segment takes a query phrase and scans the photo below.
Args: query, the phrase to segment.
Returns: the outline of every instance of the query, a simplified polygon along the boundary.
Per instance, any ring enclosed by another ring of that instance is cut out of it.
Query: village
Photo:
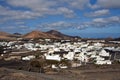
[[[24,64],[28,64],[29,62],[30,67],[28,68],[29,72],[32,68],[31,67],[36,67],[36,66],[43,69],[51,68],[52,69],[61,69],[74,68],[79,67],[83,65],[92,65],[90,64],[99,65],[111,65],[115,63],[120,63],[120,42],[118,41],[114,41],[96,40],[87,40],[85,41],[80,39],[76,41],[64,40],[58,40],[60,41],[54,40],[54,41],[50,39],[40,39],[36,41],[32,39],[28,41],[19,40],[19,39],[15,41],[4,41],[0,42],[1,49],[0,60],[7,61],[5,62],[12,61],[21,61],[26,63]],[[19,69],[22,69],[22,67],[19,67]]]

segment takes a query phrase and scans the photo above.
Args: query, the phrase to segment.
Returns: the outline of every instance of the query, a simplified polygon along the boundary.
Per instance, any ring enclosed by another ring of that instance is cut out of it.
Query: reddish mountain
[[[72,39],[79,38],[81,37],[73,36],[66,35],[62,33],[55,30],[51,30],[45,33],[51,34],[55,36],[60,38],[61,39]]]
[[[54,39],[58,38],[57,39],[59,38],[55,36],[44,32],[38,31],[33,31],[29,33],[28,33],[23,36],[23,38],[31,39],[42,38],[56,38]]]

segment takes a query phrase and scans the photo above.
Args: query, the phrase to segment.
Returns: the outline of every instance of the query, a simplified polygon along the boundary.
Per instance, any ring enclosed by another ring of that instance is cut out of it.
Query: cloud
[[[18,25],[20,26],[14,25],[8,25],[10,26],[6,26],[0,27],[1,32],[2,31],[14,33],[12,32],[19,32],[22,33],[20,32],[24,33],[28,32],[32,30],[31,27],[23,25]]]
[[[37,13],[30,11],[24,11],[16,10],[12,10],[8,8],[1,6],[0,7],[0,12],[1,10],[0,17],[2,17],[1,21],[14,20],[27,19],[31,19],[42,16],[41,14],[36,12]]]
[[[92,27],[99,27],[97,28],[107,27],[111,26],[120,25],[120,17],[118,16],[111,16],[113,17],[103,18],[96,18],[94,19],[90,22],[83,23],[86,24]]]
[[[23,21],[16,21],[16,23],[14,24],[19,25],[25,25],[25,22]]]
[[[85,22],[71,22],[61,21],[49,23],[44,23],[37,25],[37,29],[50,30],[54,29],[58,30],[62,29],[60,30],[72,28],[75,29],[73,28],[77,29],[81,29],[79,30],[84,29],[91,27],[96,27],[97,28],[108,27],[113,26],[120,25],[120,16],[111,16],[113,17],[101,18],[95,18],[91,21]]]
[[[69,6],[76,9],[81,9],[79,10],[84,9],[87,7],[88,7],[89,1],[90,0],[63,0],[67,3],[68,3]]]
[[[0,17],[1,18],[0,22],[5,22],[9,20],[15,20],[13,21],[20,20],[25,20],[34,19],[42,17],[45,17],[47,15],[62,15],[66,18],[71,18],[75,17],[76,14],[75,14],[73,10],[66,7],[53,7],[57,5],[55,3],[53,6],[53,3],[48,1],[49,2],[42,0],[44,1],[40,0],[30,0],[32,1],[26,0],[7,0],[9,4],[11,4],[13,6],[17,7],[23,7],[32,9],[30,10],[19,10],[19,8],[18,9],[18,10],[11,9],[10,7],[0,6],[0,12],[1,10]]]
[[[104,16],[110,14],[110,11],[107,9],[101,9],[103,10],[98,10],[93,12],[87,13],[86,12],[85,16],[90,17],[97,17]]]
[[[110,25],[115,25],[120,24],[120,17],[118,16],[113,16],[109,15],[111,9],[108,8],[120,8],[120,0],[97,0],[97,2],[96,3],[92,5],[90,4],[90,0],[4,0],[6,1],[2,0],[7,4],[0,6],[0,26],[4,26],[5,25],[5,27],[15,30],[17,30],[17,26],[19,31],[19,29],[23,30],[31,30],[31,28],[27,27],[26,27],[25,23],[26,25],[29,21],[26,23],[23,22],[26,20],[32,20],[40,18],[48,18],[46,17],[49,16],[59,16],[64,18],[60,19],[62,18],[57,18],[57,21],[59,22],[53,22],[49,21],[48,23],[45,23],[46,20],[50,20],[50,18],[48,17],[49,18],[44,21],[41,21],[44,23],[40,24],[39,24],[36,22],[33,27],[34,27],[37,25],[38,25],[37,28],[44,29],[64,29],[71,28],[84,29],[91,26],[96,27],[104,27]],[[82,16],[83,12],[85,12],[87,11],[90,13],[86,13],[85,16],[90,17],[95,17],[93,18],[82,19],[84,18],[83,14]],[[9,22],[10,21],[14,21],[14,24],[8,23],[9,26],[8,26],[4,24],[7,22]],[[64,21],[66,20],[70,21],[69,20],[65,18],[69,18],[69,19],[73,18],[73,22],[68,22]],[[93,12],[92,11],[94,10],[88,9],[87,10],[88,6],[97,10]],[[83,18],[81,19],[79,18],[80,19],[76,20],[76,15],[78,19],[78,16],[79,17]],[[104,16],[106,15],[112,16],[110,17]],[[99,17],[104,17],[106,18],[97,18]],[[90,21],[87,20],[91,20],[92,21]],[[6,29],[4,27],[2,28]],[[113,14],[115,13],[110,13]],[[81,13],[79,12],[81,11]],[[91,12],[89,12],[90,10]],[[43,19],[39,19],[41,20]],[[79,14],[80,13],[80,16]],[[61,21],[58,21],[59,20]],[[78,22],[75,22],[76,21]],[[25,27],[27,28],[24,28]]]
[[[29,9],[34,13],[32,15],[36,13],[38,13],[38,14],[43,16],[46,15],[62,15],[69,18],[70,16],[70,18],[74,16],[74,14],[75,14],[73,10],[68,8],[69,7],[64,6],[60,6],[58,5],[63,3],[58,3],[61,1],[57,0],[56,1],[54,0],[7,0],[7,3],[11,5],[11,6],[18,7],[24,7]]]
[[[97,0],[97,3],[95,5],[91,5],[91,8],[120,8],[120,0]]]
[[[72,28],[74,25],[74,23],[70,23],[62,21],[58,21],[60,22],[47,23],[45,23],[38,25],[38,28],[42,28],[43,30],[43,28],[47,30],[56,29],[61,29]]]
[[[74,8],[82,9],[89,4],[89,0],[7,0],[8,3],[14,6],[18,6],[27,7],[33,10],[41,11],[45,9],[47,9],[51,7],[65,6],[63,7],[68,6]]]
[[[103,23],[111,23],[118,22],[119,24],[120,20],[120,17],[118,16],[111,16],[113,17],[103,18],[99,18],[93,19],[93,23],[94,22],[100,23],[98,22]]]
[[[90,0],[6,0],[8,4],[14,7],[23,7],[28,9],[32,11],[33,12],[28,14],[31,15],[29,14],[33,15],[37,15],[41,16],[50,15],[63,15],[64,17],[71,18],[75,17],[75,14],[74,9],[84,9],[87,5],[88,7],[89,1]],[[30,17],[29,15],[28,17]]]
[[[39,24],[37,27],[37,29],[52,30],[54,29],[59,30],[60,30],[72,28],[75,29],[73,28],[80,29],[84,29],[88,27],[87,23],[86,25],[81,23],[65,22],[66,21],[59,21],[57,22],[47,23]]]
[[[43,11],[47,9],[56,5],[56,2],[51,0],[50,1],[48,0],[7,0],[7,3],[13,6],[20,7],[26,7],[31,9],[35,11]]]
[[[7,25],[3,27],[0,27],[0,30],[4,30],[10,32],[16,32],[14,31],[18,32],[22,32],[25,33],[34,29],[41,30],[46,30],[44,31],[49,30],[55,29],[58,30],[62,30],[71,28],[74,29],[74,28],[77,29],[82,30],[80,29],[85,29],[90,27],[94,27],[98,28],[107,27],[113,26],[120,25],[120,16],[111,16],[113,17],[101,18],[95,18],[91,21],[85,22],[70,22],[62,21],[45,23],[39,24],[35,27],[34,28],[32,27],[27,26],[23,25],[25,23],[21,22],[16,23],[18,24],[14,23],[16,24]]]
[[[69,8],[63,7],[59,7],[61,8],[57,8],[59,9],[57,11],[59,15],[60,14],[64,13],[65,17],[71,18],[75,16],[75,15],[74,11],[67,9]]]
[[[19,26],[23,25],[26,26],[24,22],[26,20],[32,20],[38,18],[44,17],[52,15],[54,16],[59,15],[64,17],[65,18],[72,18],[76,17],[76,13],[75,13],[74,9],[80,9],[80,10],[85,8],[85,7],[89,2],[89,0],[62,0],[64,1],[58,0],[7,0],[2,2],[7,3],[6,5],[1,5],[0,3],[0,12],[1,10],[0,16],[1,20],[0,18],[0,26],[5,26],[0,28],[2,29],[2,30],[6,28],[9,30],[10,29],[12,31],[17,30],[17,28],[22,30],[24,29]],[[44,26],[44,28],[50,28],[52,29],[56,27],[57,29],[61,29],[62,27],[60,26],[63,26],[65,28],[76,26],[74,23],[70,23],[59,21],[60,22],[50,23],[44,23],[40,26]],[[10,23],[10,21],[14,21],[14,23]],[[36,23],[35,25],[37,25]]]

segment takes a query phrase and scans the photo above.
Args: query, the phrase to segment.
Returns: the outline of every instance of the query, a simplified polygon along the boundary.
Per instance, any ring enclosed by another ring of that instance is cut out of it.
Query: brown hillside
[[[0,32],[0,40],[14,40],[15,38],[16,37],[11,37],[14,35],[4,32]]]
[[[74,39],[75,37],[67,35],[64,34],[55,30],[51,30],[45,33],[48,33],[55,36],[60,38],[61,39]]]
[[[55,36],[44,32],[37,31],[33,31],[29,33],[28,33],[23,36],[23,38],[33,39],[38,38],[56,38],[54,39],[58,38],[57,39],[59,38]]]

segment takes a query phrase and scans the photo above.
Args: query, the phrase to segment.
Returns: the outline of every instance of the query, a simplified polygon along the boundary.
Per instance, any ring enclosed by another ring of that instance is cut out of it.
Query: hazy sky
[[[33,30],[37,30],[46,31],[54,29],[54,30],[58,30],[66,34],[73,35],[75,35],[85,37],[120,37],[120,0],[0,0],[0,30],[3,31],[14,33],[15,32],[26,33]]]

